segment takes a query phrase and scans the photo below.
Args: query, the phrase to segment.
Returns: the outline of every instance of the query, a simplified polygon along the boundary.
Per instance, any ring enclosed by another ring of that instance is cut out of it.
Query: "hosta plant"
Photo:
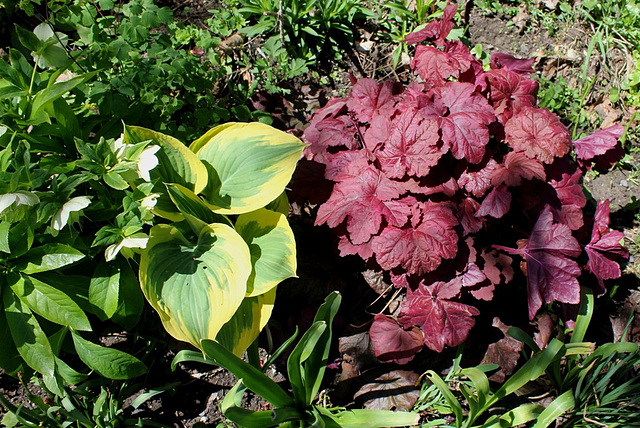
[[[505,54],[493,54],[490,68],[486,70],[461,41],[446,39],[453,26],[454,5],[447,6],[442,19],[407,37],[407,43],[418,44],[411,65],[417,78],[406,86],[393,81],[358,80],[347,98],[335,98],[314,114],[303,135],[308,145],[305,157],[324,166],[324,177],[334,183],[330,197],[319,206],[315,224],[336,228],[341,255],[356,254],[378,267],[395,286],[406,289],[406,297],[396,317],[377,316],[370,331],[377,356],[390,360],[407,361],[424,345],[436,351],[463,343],[479,314],[473,300],[491,301],[497,286],[511,282],[518,268],[526,275],[529,319],[533,319],[543,305],[554,302],[575,306],[580,300],[580,283],[589,283],[600,293],[604,291],[603,281],[621,276],[617,258],[627,255],[620,243],[623,234],[609,229],[609,202],[598,202],[593,218],[584,215],[588,203],[582,189],[582,177],[588,168],[610,162],[624,128],[619,124],[574,142],[557,116],[536,105],[537,84],[531,77],[533,60],[521,60]]]
[[[172,221],[167,224],[157,224],[150,229],[148,242],[140,257],[139,279],[142,289],[151,306],[158,312],[165,328],[174,337],[199,347],[202,339],[216,340],[238,356],[251,344],[269,319],[275,298],[276,284],[296,273],[295,241],[287,220],[288,206],[284,192],[303,149],[303,143],[293,136],[259,123],[230,123],[215,127],[187,147],[172,137],[140,127],[125,127],[124,143],[134,145],[147,140],[160,148],[157,153],[158,166],[149,172],[157,197],[154,213]]]

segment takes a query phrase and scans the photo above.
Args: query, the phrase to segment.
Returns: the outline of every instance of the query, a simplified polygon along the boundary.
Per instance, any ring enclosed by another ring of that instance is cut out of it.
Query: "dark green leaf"
[[[94,307],[94,313],[103,321],[112,317],[118,309],[120,286],[120,269],[117,262],[108,263],[102,260],[97,267],[90,281],[89,294],[89,301]]]
[[[52,243],[54,244],[45,244],[41,246],[33,248],[27,253],[15,261],[15,264],[26,263],[26,266],[21,269],[22,272],[30,274],[55,270],[72,264],[84,258],[86,256],[76,249],[68,245],[64,244]]]
[[[234,374],[239,379],[243,379],[243,382],[248,388],[268,401],[276,407],[284,407],[294,405],[292,398],[273,381],[265,375],[258,369],[248,364],[214,341],[208,340],[201,340],[202,349],[205,355]]]
[[[26,275],[11,274],[9,283],[14,293],[34,312],[52,322],[78,330],[85,331],[91,330],[91,326],[85,314],[79,306],[69,297],[61,291],[33,277]]]
[[[121,380],[128,379],[144,374],[147,370],[146,365],[136,358],[124,352],[115,349],[103,347],[86,340],[82,338],[79,334],[72,332],[73,339],[77,353],[81,360],[89,367],[101,375],[108,378]]]
[[[23,306],[22,302],[13,292],[10,287],[5,287],[3,291],[3,298],[6,317],[12,337],[18,351],[27,364],[35,370],[44,375],[53,375],[55,368],[55,361],[53,352],[47,337],[35,317],[27,307]]]

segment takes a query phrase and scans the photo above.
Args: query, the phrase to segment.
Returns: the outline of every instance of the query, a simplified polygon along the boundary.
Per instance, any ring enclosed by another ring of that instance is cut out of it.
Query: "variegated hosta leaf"
[[[162,149],[155,153],[159,164],[149,172],[151,179],[161,178],[153,191],[161,195],[158,199],[153,212],[162,217],[179,222],[182,218],[173,205],[167,195],[163,183],[176,183],[182,185],[198,194],[206,187],[208,178],[207,170],[205,166],[192,151],[187,148],[183,143],[173,137],[141,127],[131,126],[126,126],[124,135],[128,143],[137,143],[142,141],[151,140],[151,144],[159,145]]]
[[[201,339],[214,339],[223,325],[230,320],[240,305],[246,293],[246,284],[252,269],[249,250],[247,245],[237,232],[227,225],[219,224],[212,224],[203,228],[196,244],[190,243],[177,228],[169,225],[156,225],[151,229],[149,242],[146,250],[142,253],[139,276],[142,289],[151,306],[159,313],[165,329],[177,339],[187,341],[198,347]]]
[[[287,278],[295,276],[297,267],[295,239],[286,217],[282,213],[271,211],[264,208],[238,216],[235,228],[249,246],[253,269],[247,285],[247,296],[255,296],[265,293]]]
[[[216,337],[216,341],[235,354],[235,355],[240,356],[258,336],[267,323],[271,315],[276,296],[276,287],[263,294],[252,297],[246,297],[232,318],[221,329]]]
[[[223,214],[239,214],[253,211],[266,205],[280,195],[290,180],[304,147],[303,143],[294,136],[260,123],[231,123],[215,127],[193,143],[190,148],[206,166],[209,174],[209,183],[203,193],[214,211]]]

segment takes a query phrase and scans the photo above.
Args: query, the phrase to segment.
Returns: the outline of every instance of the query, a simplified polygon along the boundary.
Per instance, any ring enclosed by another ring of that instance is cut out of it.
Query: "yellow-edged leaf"
[[[276,288],[273,288],[266,293],[257,296],[245,298],[233,317],[223,326],[216,337],[216,341],[236,355],[240,356],[258,336],[267,323],[271,315],[276,296]]]
[[[192,144],[190,148],[205,165],[209,175],[209,183],[203,192],[213,211],[223,214],[239,214],[253,211],[266,205],[278,197],[288,183],[305,146],[298,138],[261,123],[229,123],[214,128]]]
[[[249,246],[253,269],[247,285],[247,296],[254,296],[262,294],[273,288],[286,278],[295,277],[297,268],[295,238],[285,215],[263,208],[258,210],[238,216],[235,228]]]
[[[222,326],[230,320],[240,305],[246,293],[246,284],[251,272],[249,247],[233,228],[223,224],[212,224],[203,228],[195,244],[190,243],[175,227],[168,225],[156,225],[151,229],[149,243],[141,257],[139,278],[143,292],[151,305],[159,314],[165,328],[174,338],[189,342],[198,347],[201,339],[214,339]]]

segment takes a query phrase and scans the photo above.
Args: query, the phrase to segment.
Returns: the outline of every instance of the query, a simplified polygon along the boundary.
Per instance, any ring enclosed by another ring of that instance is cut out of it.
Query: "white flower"
[[[152,193],[141,200],[140,205],[141,203],[141,207],[147,210],[151,210],[156,206],[158,197],[160,196],[160,194],[154,193]]]
[[[147,235],[143,233],[135,233],[130,236],[123,239],[119,243],[110,245],[105,251],[105,257],[106,261],[110,261],[114,259],[120,251],[124,248],[139,248],[143,249],[146,248],[149,239]]]
[[[124,155],[124,153],[128,145],[124,144],[123,142],[124,134],[121,134],[120,137],[113,141],[113,150],[118,160],[122,159]]]
[[[137,168],[139,176],[143,179],[148,182],[152,179],[150,179],[149,171],[156,167],[159,163],[159,162],[155,154],[160,148],[160,146],[153,145],[144,149],[144,150],[140,155],[137,162]]]
[[[71,214],[78,212],[90,205],[90,198],[86,196],[78,196],[80,197],[75,197],[66,202],[55,214],[53,217],[51,225],[52,229],[58,231],[62,230],[69,220]]]
[[[0,213],[13,204],[20,205],[25,205],[32,206],[40,202],[40,201],[37,195],[33,193],[25,191],[15,191],[17,192],[0,195]]]

